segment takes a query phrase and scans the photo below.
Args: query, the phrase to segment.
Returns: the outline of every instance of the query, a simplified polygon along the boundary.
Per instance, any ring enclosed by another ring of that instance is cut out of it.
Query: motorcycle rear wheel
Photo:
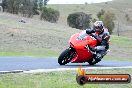
[[[88,60],[89,65],[95,65],[96,63],[94,60],[94,58],[92,58]]]
[[[63,51],[60,55],[58,59],[58,62],[60,65],[64,65],[70,62],[73,57],[74,57],[75,53],[74,51],[70,49],[67,49]]]

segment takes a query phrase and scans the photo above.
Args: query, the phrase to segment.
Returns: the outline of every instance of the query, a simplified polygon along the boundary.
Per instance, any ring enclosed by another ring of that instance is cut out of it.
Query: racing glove
[[[94,33],[96,31],[92,29],[86,29],[86,33],[89,34]]]

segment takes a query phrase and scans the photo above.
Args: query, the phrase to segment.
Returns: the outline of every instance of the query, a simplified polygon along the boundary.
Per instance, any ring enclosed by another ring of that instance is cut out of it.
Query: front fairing
[[[96,43],[96,39],[95,39],[86,33],[86,31],[82,31],[81,33],[77,33],[71,36],[70,40],[69,41],[70,45],[75,48],[78,49],[84,49],[86,45],[89,45],[87,44],[95,46],[97,42]]]
[[[78,63],[79,61],[79,63],[88,61],[91,57],[92,59],[92,53],[86,48],[84,47],[89,44],[91,46],[96,46],[97,42],[96,39],[87,34],[86,35],[86,31],[82,31],[81,33],[77,33],[71,36],[70,41],[69,39],[70,46],[76,50],[77,56],[76,56],[70,61],[73,63]]]

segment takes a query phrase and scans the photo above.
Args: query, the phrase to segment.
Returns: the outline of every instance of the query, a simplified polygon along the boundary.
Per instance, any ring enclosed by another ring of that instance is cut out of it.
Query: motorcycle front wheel
[[[58,62],[60,65],[64,65],[70,62],[73,57],[74,57],[75,53],[74,51],[70,49],[67,49],[63,51],[60,55],[58,59]]]

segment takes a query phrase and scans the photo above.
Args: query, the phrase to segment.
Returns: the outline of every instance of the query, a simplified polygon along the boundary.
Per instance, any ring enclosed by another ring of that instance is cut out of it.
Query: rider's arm
[[[105,33],[107,34],[105,34],[102,36],[102,40],[101,45],[95,47],[95,51],[97,51],[104,50],[109,48],[109,43],[108,42],[110,37],[109,34]]]
[[[86,29],[86,33],[88,34],[95,33],[95,30],[93,29]]]
[[[102,40],[101,45],[106,47],[104,48],[107,49],[109,48],[109,43],[108,43],[110,38],[109,34],[105,33],[107,34],[105,34],[102,36]]]

